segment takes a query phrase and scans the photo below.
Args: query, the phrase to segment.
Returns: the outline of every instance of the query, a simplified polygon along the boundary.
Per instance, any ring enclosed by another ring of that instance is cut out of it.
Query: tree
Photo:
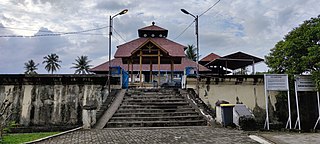
[[[43,64],[46,64],[45,68],[48,72],[49,74],[51,71],[51,74],[59,69],[60,69],[61,65],[60,67],[59,63],[63,62],[59,60],[59,56],[55,54],[51,53],[53,54],[48,55],[42,58],[44,58]]]
[[[319,56],[320,50],[320,14],[318,17],[307,20],[302,24],[299,27],[295,28],[286,35],[283,40],[279,41],[271,51],[265,58],[266,60],[266,64],[271,68],[271,72],[279,73],[296,74],[311,73],[319,89],[320,87],[320,54]]]
[[[76,70],[75,69],[75,74],[88,74],[90,73],[89,70],[92,65],[90,65],[88,64],[92,61],[87,59],[89,58],[87,56],[83,56],[79,57],[79,55],[76,60],[75,58],[76,63],[72,63],[74,66],[70,68],[75,68]]]
[[[186,56],[187,58],[192,60],[194,61],[198,60],[197,59],[196,49],[194,45],[188,45],[185,51]]]
[[[23,64],[26,66],[24,67],[26,71],[25,70],[25,74],[37,74],[36,70],[39,69],[37,67],[39,64],[40,63],[36,64],[32,59],[27,62]]]

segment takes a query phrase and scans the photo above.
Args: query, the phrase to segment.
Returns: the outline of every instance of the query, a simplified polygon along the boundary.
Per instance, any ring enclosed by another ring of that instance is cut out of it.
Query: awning
[[[224,67],[228,69],[235,70],[241,68],[248,67],[246,66],[252,65],[260,62],[265,60],[262,59],[257,57],[241,52],[237,52],[226,56],[221,57],[209,62],[203,66],[209,67],[207,66],[220,66]]]

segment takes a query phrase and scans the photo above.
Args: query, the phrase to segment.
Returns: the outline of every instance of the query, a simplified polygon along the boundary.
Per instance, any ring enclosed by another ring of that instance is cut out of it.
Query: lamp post
[[[119,15],[122,15],[128,12],[128,9],[125,9],[123,10],[117,14],[113,16],[110,16],[109,23],[109,56],[108,61],[109,59],[108,64],[109,69],[108,74],[108,93],[110,96],[111,89],[111,85],[110,87],[111,83],[111,42],[112,32],[113,22],[113,18],[114,18]]]
[[[196,41],[197,53],[196,64],[197,62],[196,70],[197,74],[196,75],[197,82],[196,84],[196,88],[198,95],[200,95],[199,92],[199,33],[198,28],[199,30],[198,25],[198,18],[199,18],[197,14],[196,16],[190,13],[186,10],[185,9],[181,9],[181,11],[185,14],[192,16],[195,20],[196,23],[195,26]]]

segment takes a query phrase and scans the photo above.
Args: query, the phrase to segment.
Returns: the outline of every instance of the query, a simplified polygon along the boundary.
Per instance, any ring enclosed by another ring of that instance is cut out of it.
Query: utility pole
[[[181,9],[182,12],[188,15],[191,15],[194,19],[195,17],[195,23],[196,21],[195,28],[196,42],[197,52],[196,65],[197,63],[196,70],[196,81],[197,79],[196,85],[196,89],[198,96],[200,95],[199,92],[199,83],[200,79],[199,70],[199,28],[198,23],[199,25],[198,21],[199,23],[199,17],[197,14],[196,16],[190,13],[186,10],[185,9]]]
[[[113,16],[110,16],[109,21],[109,54],[108,61],[109,59],[108,64],[109,69],[108,74],[108,95],[110,95],[111,89],[111,44],[112,32],[113,22],[113,18],[114,18],[119,15],[122,15],[128,12],[128,9],[125,9],[123,10],[119,13]]]

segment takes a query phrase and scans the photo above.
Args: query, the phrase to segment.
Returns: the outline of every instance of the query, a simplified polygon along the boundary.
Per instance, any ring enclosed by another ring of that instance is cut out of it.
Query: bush
[[[256,130],[256,122],[254,117],[249,117],[241,116],[239,119],[239,124],[241,129],[244,130]]]

